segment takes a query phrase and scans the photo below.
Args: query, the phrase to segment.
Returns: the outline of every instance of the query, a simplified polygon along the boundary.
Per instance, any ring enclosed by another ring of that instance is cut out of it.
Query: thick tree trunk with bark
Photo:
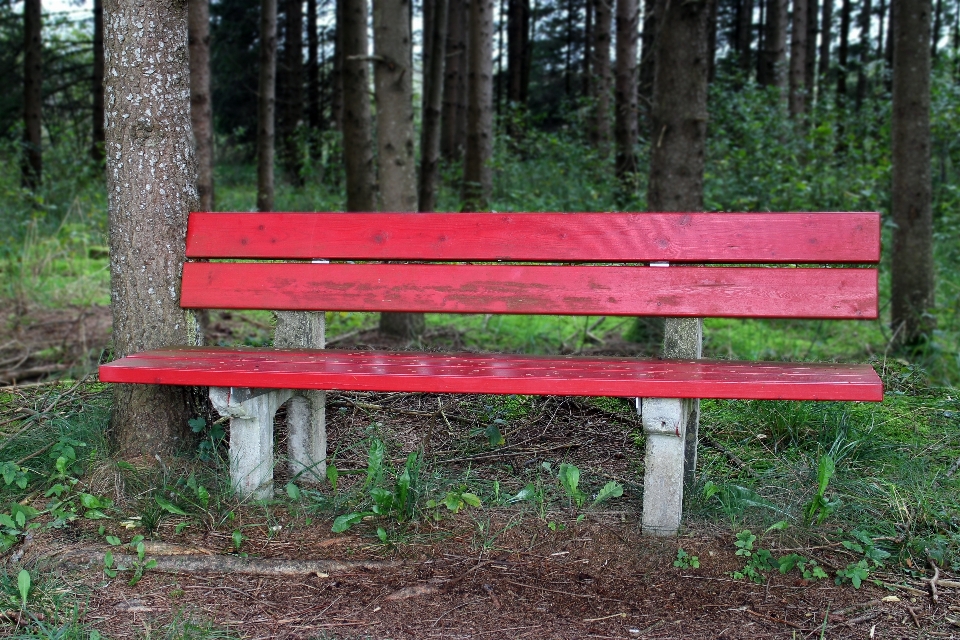
[[[490,164],[493,143],[492,82],[493,24],[494,0],[472,0],[470,6],[470,37],[469,42],[467,139],[464,162],[463,211],[481,211],[489,208],[489,201],[492,191],[492,170]]]
[[[373,146],[368,74],[367,0],[343,0],[342,26],[343,38],[343,141],[348,211],[377,211],[377,190]]]
[[[441,140],[441,151],[444,158],[454,162],[462,157],[466,137],[467,105],[467,20],[469,0],[452,0],[449,5],[448,24],[448,33],[446,43]]]
[[[626,201],[636,190],[637,155],[635,149],[638,139],[637,96],[637,47],[639,15],[639,7],[638,0],[617,0],[616,9],[616,80],[615,103],[616,173],[620,182],[623,199]]]
[[[23,156],[21,163],[22,185],[31,189],[36,188],[41,183],[42,175],[42,52],[42,31],[41,0],[24,0],[24,58],[23,115],[24,119]]]
[[[590,143],[604,154],[608,151],[610,137],[610,105],[611,73],[610,54],[613,0],[594,0],[595,15],[594,38],[592,55],[593,63],[594,110],[590,131]]]
[[[703,189],[707,120],[707,55],[709,0],[693,0],[683,3],[658,0],[660,23],[657,44],[657,62],[654,85],[648,208],[652,211],[698,211],[703,209]],[[664,356],[671,358],[699,358],[701,353],[702,318],[668,318],[664,324]],[[698,402],[690,402],[687,426],[685,476],[688,482],[693,480],[696,458]]]
[[[260,212],[272,211],[274,204],[274,166],[275,134],[276,52],[277,0],[261,0],[260,33],[259,64],[257,158],[258,165],[257,207]]]
[[[377,131],[381,209],[386,211],[413,212],[417,210],[417,187],[412,82],[412,45],[410,27],[410,0],[373,0],[374,46],[374,73],[377,113]],[[422,333],[425,326],[423,313],[381,313],[380,328],[383,332],[404,337],[414,337]]]
[[[302,0],[286,0],[284,7],[284,33],[283,62],[281,69],[282,80],[278,86],[283,88],[279,93],[280,108],[278,128],[281,162],[285,179],[290,185],[299,186],[304,185],[303,174],[303,160],[300,150],[298,138],[298,128],[302,118],[304,109],[303,90],[303,21]]]
[[[93,70],[92,92],[93,96],[91,156],[94,161],[102,162],[104,158],[104,63],[103,36],[103,7],[102,0],[94,0]]]
[[[760,67],[762,77],[758,77],[758,82],[765,86],[773,86],[783,89],[786,85],[786,42],[788,17],[787,0],[766,0],[766,6],[767,10],[766,14],[764,45],[762,56],[763,63]]]
[[[189,0],[188,6],[191,101],[191,116],[198,168],[197,187],[200,208],[204,211],[212,211],[214,207],[213,164],[213,134],[212,105],[210,85],[210,61],[209,0]]]
[[[310,127],[314,132],[322,129],[319,68],[319,46],[317,0],[307,0],[307,15],[308,57],[306,68],[307,83],[307,120]]]
[[[934,305],[934,265],[933,261],[930,117],[931,62],[930,39],[931,0],[896,0],[893,5],[895,35],[893,76],[892,153],[893,168],[892,213],[894,223],[892,263],[891,327],[895,334],[895,343],[904,346],[916,346],[931,336],[935,320],[930,312]]]
[[[793,0],[790,61],[789,66],[789,97],[788,102],[790,117],[797,118],[806,113],[809,85],[805,84],[807,69],[807,63],[808,11],[807,0]]]
[[[445,46],[447,29],[449,0],[431,0],[432,7],[430,25],[429,52],[424,50],[424,93],[422,107],[421,153],[421,164],[418,202],[420,211],[426,212],[435,211],[440,164],[441,113],[443,98],[443,84],[445,61]]]
[[[107,182],[110,220],[111,301],[113,320],[113,347],[117,358],[146,349],[197,343],[196,327],[189,313],[178,306],[188,212],[197,208],[196,169],[190,121],[190,83],[186,3],[154,2],[136,3],[106,0],[104,24]],[[190,437],[187,388],[146,385],[115,385],[111,435],[122,456],[170,455],[187,444]]]

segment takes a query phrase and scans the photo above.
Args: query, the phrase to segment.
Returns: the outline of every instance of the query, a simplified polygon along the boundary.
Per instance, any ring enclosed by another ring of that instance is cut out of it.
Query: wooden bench
[[[278,322],[308,322],[281,312],[348,311],[764,318],[876,319],[878,311],[877,271],[880,249],[880,215],[875,213],[262,213],[195,213],[190,216],[181,297],[183,308],[256,309],[280,311]],[[208,386],[215,407],[230,420],[231,480],[239,494],[261,498],[272,496],[273,420],[275,409],[293,397],[288,411],[291,471],[311,481],[323,478],[326,452],[322,390],[609,396],[636,398],[646,436],[646,455],[643,526],[649,534],[675,534],[680,524],[683,485],[686,402],[694,398],[881,401],[883,384],[870,365],[478,354],[258,348],[174,347],[128,355],[99,368],[104,382]],[[322,343],[322,324],[293,333],[306,337],[280,340],[286,347]]]

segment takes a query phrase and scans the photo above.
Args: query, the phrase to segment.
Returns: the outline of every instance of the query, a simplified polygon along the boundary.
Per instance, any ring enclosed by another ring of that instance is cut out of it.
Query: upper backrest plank
[[[630,266],[468,265],[391,264],[223,263],[193,262],[184,265],[181,305],[186,308],[471,313],[690,316],[776,318],[877,318],[877,269],[849,268],[653,267]]]
[[[611,262],[842,263],[876,263],[880,255],[880,215],[871,212],[835,213],[332,213],[191,213],[186,248],[188,258],[488,261]]]

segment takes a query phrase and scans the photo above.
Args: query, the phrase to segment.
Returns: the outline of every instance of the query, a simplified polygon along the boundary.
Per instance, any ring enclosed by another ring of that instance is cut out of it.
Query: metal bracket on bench
[[[642,521],[642,530],[645,535],[672,536],[678,534],[682,513],[685,457],[685,442],[690,400],[669,398],[638,398],[637,403],[646,439],[644,490]]]

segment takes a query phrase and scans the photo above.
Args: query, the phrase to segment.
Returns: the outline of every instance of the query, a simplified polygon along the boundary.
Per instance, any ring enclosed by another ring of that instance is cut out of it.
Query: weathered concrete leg
[[[685,456],[685,443],[686,423],[691,401],[687,400],[663,398],[642,398],[638,402],[646,440],[645,468],[642,528],[644,535],[671,536],[678,534],[682,513]]]
[[[287,408],[288,446],[288,464],[291,475],[300,481],[310,483],[319,483],[325,478],[326,466],[325,391],[297,391]],[[325,344],[325,324],[323,312],[291,312],[281,311],[276,313],[277,319],[274,342],[276,348],[323,348]]]
[[[703,323],[702,318],[665,318],[663,357],[675,359],[697,359],[702,357],[702,345]],[[688,487],[692,487],[695,481],[697,454],[699,414],[699,400],[693,400],[686,403],[687,412],[686,417],[686,432],[684,480]]]
[[[210,398],[213,405],[221,415],[230,418],[230,445],[229,450],[231,483],[235,491],[243,498],[268,499],[273,497],[273,420],[277,409],[293,395],[293,390],[278,390],[210,387]]]

